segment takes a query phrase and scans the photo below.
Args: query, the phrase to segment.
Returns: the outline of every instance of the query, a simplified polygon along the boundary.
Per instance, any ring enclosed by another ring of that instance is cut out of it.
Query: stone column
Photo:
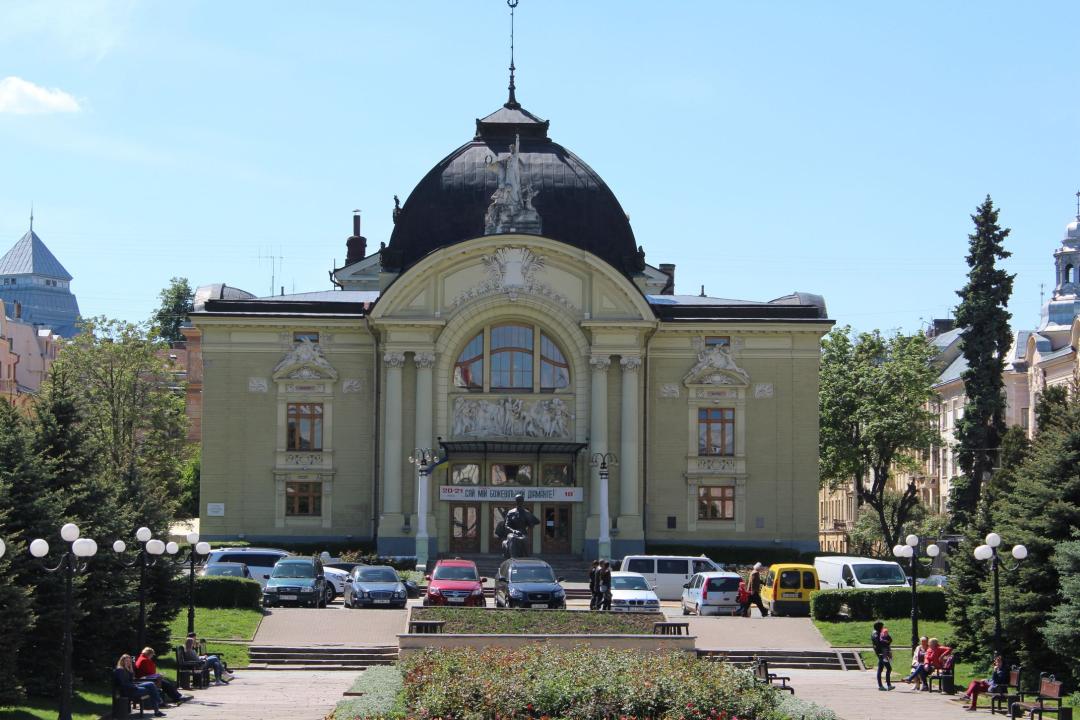
[[[385,410],[384,419],[383,477],[382,502],[384,516],[400,516],[402,512],[402,384],[402,373],[405,357],[402,352],[385,352],[383,358],[386,371],[384,405]],[[380,527],[380,534],[398,535],[401,527]],[[392,525],[394,519],[387,518]]]
[[[430,449],[434,455],[439,449],[433,446],[433,406],[432,379],[435,356],[429,352],[417,352],[414,357],[416,369],[415,441],[419,450]],[[416,550],[418,567],[427,565],[430,549],[430,540],[428,530],[434,523],[429,523],[430,501],[430,485],[427,471],[418,473],[417,500],[417,519]]]
[[[619,524],[620,534],[631,534],[642,529],[640,524],[638,461],[640,451],[639,432],[641,421],[639,414],[639,370],[642,364],[641,357],[622,357],[620,362],[622,374],[620,449],[619,458],[619,479],[620,499],[619,510],[620,520]],[[626,518],[625,524],[622,518]]]
[[[608,399],[607,376],[610,365],[610,356],[594,356],[589,359],[592,370],[591,382],[590,433],[590,457],[608,452]],[[591,465],[589,504],[590,510],[587,525],[587,534],[597,538],[598,542],[601,537],[608,538],[608,528],[600,525],[608,515],[607,508],[602,506],[607,500],[601,481],[598,462]],[[598,547],[597,552],[602,558],[605,548]]]

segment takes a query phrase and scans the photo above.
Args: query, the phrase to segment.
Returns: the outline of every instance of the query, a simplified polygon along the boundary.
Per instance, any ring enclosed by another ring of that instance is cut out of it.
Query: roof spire
[[[32,234],[33,231],[33,222],[34,218],[33,211],[33,202],[32,204],[30,214],[30,225],[29,229]],[[1078,196],[1080,196],[1080,193],[1078,193]]]
[[[1077,219],[1080,220],[1080,191],[1079,189],[1076,193],[1077,201]]]
[[[510,10],[511,27],[510,38],[511,61],[509,67],[510,75],[508,100],[504,106],[510,109],[518,109],[522,106],[516,101],[515,88],[515,77],[514,50],[514,11],[520,0],[506,0]]]

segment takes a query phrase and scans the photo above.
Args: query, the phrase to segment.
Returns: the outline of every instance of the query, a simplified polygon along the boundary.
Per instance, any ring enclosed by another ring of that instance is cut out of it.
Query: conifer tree
[[[0,466],[0,538],[5,544],[5,554],[0,559],[0,613],[0,637],[4,638],[4,652],[0,653],[0,705],[17,703],[23,696],[23,688],[18,666],[19,653],[25,642],[28,629],[34,624],[31,606],[31,587],[16,572],[13,560],[27,555],[27,543],[13,532],[10,516],[14,510],[11,499],[11,484],[4,469]]]
[[[957,458],[964,475],[953,482],[951,505],[954,527],[961,528],[967,525],[977,508],[981,485],[995,466],[1001,437],[1005,430],[1004,412],[1006,403],[1003,382],[1004,359],[1011,345],[1012,335],[1009,323],[1011,316],[1006,309],[1012,290],[1014,277],[997,266],[998,261],[1010,257],[1003,244],[1011,231],[998,225],[999,212],[988,195],[972,217],[976,230],[969,236],[968,281],[958,294],[962,300],[956,311],[956,324],[964,329],[960,348],[968,366],[962,375],[967,400],[963,418],[957,421]]]

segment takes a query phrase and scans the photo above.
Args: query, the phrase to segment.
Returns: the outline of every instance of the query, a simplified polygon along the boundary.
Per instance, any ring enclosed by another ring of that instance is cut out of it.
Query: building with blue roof
[[[0,260],[0,300],[4,301],[13,317],[27,323],[51,330],[55,335],[70,337],[78,333],[79,309],[75,295],[71,292],[70,285],[73,278],[34,231],[31,219],[31,227]]]

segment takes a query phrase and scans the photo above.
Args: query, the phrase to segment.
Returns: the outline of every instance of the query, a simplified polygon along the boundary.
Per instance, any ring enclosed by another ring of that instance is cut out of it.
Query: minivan
[[[681,598],[684,587],[694,574],[706,572],[718,572],[724,569],[707,557],[644,555],[629,555],[623,558],[620,571],[639,573],[644,576],[661,600],[677,600]]]
[[[815,559],[814,564],[822,589],[851,588],[863,588],[874,589],[889,587],[905,586],[907,582],[906,574],[897,562],[869,558],[845,556],[822,556]]]
[[[810,595],[819,589],[818,575],[813,565],[783,563],[772,565],[769,569],[762,587],[762,601],[772,615],[789,615],[808,616],[810,612]]]

